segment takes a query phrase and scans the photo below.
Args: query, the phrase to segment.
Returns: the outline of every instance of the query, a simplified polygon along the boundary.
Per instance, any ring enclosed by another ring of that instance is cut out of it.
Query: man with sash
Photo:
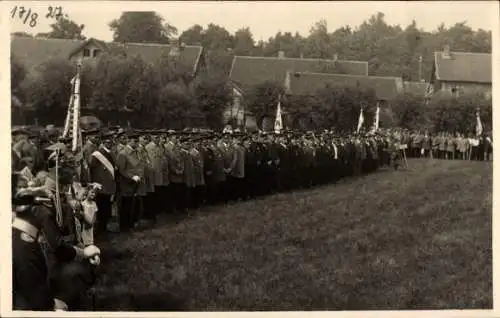
[[[111,151],[112,145],[112,134],[108,132],[101,133],[101,143],[97,149],[90,155],[89,162],[89,173],[91,182],[100,184],[103,188],[98,193],[95,200],[99,211],[97,215],[96,228],[96,232],[99,234],[105,233],[107,224],[111,217],[112,213],[112,203],[116,196],[116,178],[117,168],[114,155]]]

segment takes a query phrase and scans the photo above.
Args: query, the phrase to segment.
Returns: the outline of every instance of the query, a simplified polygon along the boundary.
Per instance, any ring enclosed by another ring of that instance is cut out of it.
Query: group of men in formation
[[[21,308],[49,309],[52,299],[39,295],[46,290],[35,291],[27,287],[42,276],[55,272],[49,295],[58,300],[60,309],[74,303],[78,294],[89,285],[89,270],[78,258],[94,260],[100,252],[91,239],[89,243],[83,245],[72,236],[75,227],[71,220],[78,209],[70,197],[75,196],[75,183],[91,185],[95,195],[95,218],[89,221],[83,217],[82,224],[91,223],[97,238],[106,233],[113,216],[117,218],[120,231],[127,232],[155,222],[160,213],[178,214],[207,205],[250,199],[274,193],[334,182],[342,178],[373,172],[384,165],[397,168],[402,156],[470,160],[491,160],[492,138],[486,135],[478,136],[442,133],[433,135],[398,129],[359,134],[341,135],[328,131],[302,133],[286,131],[279,134],[261,132],[243,133],[236,131],[221,133],[210,131],[126,130],[115,128],[84,132],[84,143],[80,153],[76,155],[71,152],[71,140],[60,139],[47,133],[30,133],[24,130],[14,131],[12,150],[12,168],[15,172],[13,189],[14,205],[28,206],[19,196],[19,189],[30,187],[40,190],[51,199],[58,183],[60,192],[70,195],[62,199],[63,213],[59,213],[51,200],[40,204],[30,200],[34,212],[17,212],[16,218],[21,220],[13,227],[14,265],[19,267],[18,274],[14,274],[19,294],[17,306]],[[27,271],[23,259],[32,258],[34,240],[41,230],[60,263],[74,264],[54,270],[55,266],[40,272]],[[34,239],[28,240],[20,234],[27,232]],[[36,229],[30,231],[23,220]],[[58,238],[70,236],[66,241]],[[55,175],[55,164],[59,169]]]

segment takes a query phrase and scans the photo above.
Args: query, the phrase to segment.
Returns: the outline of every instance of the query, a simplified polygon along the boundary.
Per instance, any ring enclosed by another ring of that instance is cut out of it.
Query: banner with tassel
[[[281,98],[279,95],[278,99],[278,103],[276,112],[276,116],[274,125],[274,129],[276,134],[280,134],[282,129],[283,129],[282,117],[281,106]]]
[[[364,112],[363,105],[362,107],[361,105],[360,112],[358,120],[357,131],[355,132],[359,133],[364,122]]]
[[[379,128],[380,110],[380,104],[381,103],[377,102],[377,106],[376,110],[375,117],[372,129],[372,132],[376,132]]]
[[[483,130],[482,122],[481,121],[480,116],[480,112],[478,108],[476,111],[476,136],[480,136],[482,134]]]

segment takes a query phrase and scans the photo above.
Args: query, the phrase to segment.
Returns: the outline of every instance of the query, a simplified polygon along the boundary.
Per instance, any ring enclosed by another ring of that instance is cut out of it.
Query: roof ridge
[[[162,46],[171,47],[171,44],[152,43],[130,42],[120,42],[106,41],[93,37],[86,38],[85,40],[71,39],[45,38],[47,37],[28,37],[13,35],[11,35],[11,38],[25,39],[47,41],[55,41],[74,42],[79,43],[83,42],[85,43],[91,40],[98,41],[107,44],[105,45],[112,44],[134,45],[145,46]],[[191,45],[184,45],[184,47],[193,48],[200,48],[203,46]]]
[[[171,47],[174,45],[168,44],[155,43],[143,42],[115,42],[112,41],[108,42],[104,42],[107,44],[117,44],[130,45],[149,46]],[[183,45],[183,47],[196,48],[202,48],[202,46],[194,45]]]
[[[474,55],[492,55],[492,53],[476,52],[470,52],[454,51],[450,51],[451,54],[455,54]],[[433,53],[437,54],[441,54],[445,52],[443,51],[436,51]]]
[[[386,79],[397,80],[401,79],[401,77],[389,76],[374,76],[366,75],[368,76],[362,75],[345,74],[333,73],[327,73],[307,72],[293,72],[293,71],[289,73],[300,74],[314,75],[327,76],[332,76],[351,77],[365,78],[380,79]]]
[[[11,40],[12,38],[23,39],[35,40],[52,41],[71,42],[85,42],[89,40],[91,38],[83,40],[75,39],[66,39],[54,38],[38,37],[32,36],[34,37],[27,37],[23,36],[11,35]]]
[[[315,61],[336,62],[344,62],[357,63],[368,64],[368,61],[347,60],[337,60],[329,59],[309,58],[293,58],[289,57],[279,58],[275,57],[259,56],[241,56],[235,55],[234,58],[256,59],[262,59],[283,60],[298,60]]]

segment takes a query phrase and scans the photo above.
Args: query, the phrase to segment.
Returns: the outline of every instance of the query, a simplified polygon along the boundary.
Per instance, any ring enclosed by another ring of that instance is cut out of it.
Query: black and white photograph
[[[494,73],[500,70],[492,52],[497,50],[499,10],[497,1],[358,1],[7,1],[2,4],[2,29],[7,25],[2,83],[5,90],[5,132],[10,140],[11,188],[10,197],[12,214],[4,213],[5,239],[2,269],[2,316],[51,312],[60,316],[73,312],[198,312],[403,311],[439,311],[443,315],[493,313],[493,133]]]

